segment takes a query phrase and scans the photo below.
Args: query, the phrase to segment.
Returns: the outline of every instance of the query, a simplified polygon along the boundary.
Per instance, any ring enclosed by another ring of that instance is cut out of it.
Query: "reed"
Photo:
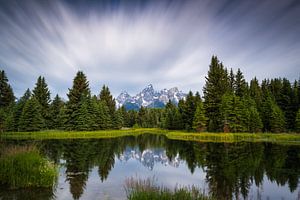
[[[42,157],[36,147],[32,146],[12,146],[4,149],[1,154],[0,161],[0,184],[4,185],[11,189],[23,188],[28,187],[52,187],[54,184],[57,177],[57,170],[54,164],[50,162],[46,159]]]
[[[176,187],[173,191],[165,187],[161,186],[157,186],[155,183],[155,179],[153,178],[149,178],[144,180],[131,177],[132,178],[127,178],[125,181],[125,189],[127,197],[128,200],[150,200],[148,199],[155,200],[213,200],[213,198],[209,196],[208,196],[202,191],[198,188],[194,186],[188,187]]]

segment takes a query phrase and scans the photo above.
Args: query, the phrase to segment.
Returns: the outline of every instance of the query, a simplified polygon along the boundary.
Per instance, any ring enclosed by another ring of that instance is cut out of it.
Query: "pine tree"
[[[100,101],[104,101],[108,107],[111,114],[113,117],[114,112],[116,111],[116,107],[115,100],[111,94],[109,88],[107,86],[103,85],[102,89],[99,96],[100,97]]]
[[[121,129],[123,126],[124,125],[123,120],[122,112],[119,108],[115,113],[114,118],[114,128],[117,129]]]
[[[170,130],[179,130],[183,128],[182,120],[181,115],[179,111],[173,103],[169,100],[170,101],[166,104],[164,112],[164,118],[163,127]]]
[[[182,111],[181,113],[184,126],[186,130],[192,130],[194,118],[195,113],[197,105],[197,103],[201,102],[202,101],[200,97],[200,95],[196,98],[191,91],[190,91],[186,97],[186,100],[185,100],[183,105],[181,109]]]
[[[41,107],[35,97],[31,97],[25,104],[24,108],[23,109],[22,114],[19,121],[19,129],[22,131],[38,131],[44,128],[45,126],[44,120],[41,114]]]
[[[245,128],[245,131],[254,133],[255,132],[261,132],[262,130],[262,123],[261,118],[257,109],[256,103],[255,102],[249,95],[245,96],[241,99],[243,106],[243,112],[241,122]]]
[[[296,119],[298,109],[299,111],[300,105],[300,104],[298,96],[298,83],[295,79],[295,81],[293,85],[292,93],[291,106],[292,104],[291,108],[293,112],[292,114],[293,114],[291,118],[294,120],[294,124],[293,122],[292,127],[293,131],[296,127],[295,121]]]
[[[67,95],[69,99],[69,100],[66,105],[66,108],[64,112],[65,117],[65,121],[64,128],[68,130],[76,130],[77,124],[80,122],[77,122],[78,118],[76,120],[75,116],[79,116],[78,115],[80,111],[79,110],[80,108],[83,112],[86,106],[81,104],[83,104],[82,100],[85,100],[90,99],[90,93],[89,84],[85,75],[82,71],[78,71],[73,81],[73,85],[71,89],[69,89],[69,93]]]
[[[207,130],[206,129],[206,124],[207,118],[205,116],[205,112],[204,107],[202,102],[199,102],[197,106],[197,108],[195,112],[193,124],[193,129],[199,132]]]
[[[79,105],[78,109],[73,112],[73,116],[72,116],[74,120],[74,128],[75,130],[84,131],[92,130],[93,124],[93,120],[92,116],[89,112],[89,104],[88,99],[82,99],[79,104]]]
[[[1,133],[5,131],[6,129],[5,121],[6,117],[6,114],[3,108],[0,108],[0,131]]]
[[[271,106],[270,124],[270,131],[276,133],[283,132],[285,129],[285,121],[284,114],[276,103],[273,103]]]
[[[61,98],[57,94],[51,104],[49,109],[50,121],[49,128],[53,129],[57,129],[60,128],[61,124],[60,115],[59,117],[62,107],[63,109],[64,103]]]
[[[138,124],[140,127],[144,127],[145,123],[146,110],[142,105],[138,113]]]
[[[124,105],[119,108],[120,109],[121,115],[123,119],[123,126],[125,127],[129,127],[129,124],[127,119],[129,118],[128,111],[127,113],[126,109]]]
[[[235,94],[240,97],[241,97],[247,94],[248,87],[247,83],[244,78],[243,74],[239,68],[238,69],[238,70],[235,77],[234,87],[235,89]]]
[[[300,109],[299,109],[296,116],[295,125],[295,129],[297,133],[300,133]]]
[[[209,119],[208,128],[209,131],[220,131],[222,122],[221,124],[222,119],[220,111],[221,101],[222,101],[222,97],[229,89],[229,83],[228,76],[223,66],[219,61],[216,56],[213,56],[209,68],[208,74],[206,78],[206,82],[204,88],[203,87],[204,97],[204,105],[206,112],[206,116]]]
[[[6,107],[13,103],[14,103],[15,98],[13,92],[12,88],[11,87],[8,83],[8,79],[4,70],[0,70],[0,108]]]
[[[48,88],[48,86],[46,82],[44,77],[39,76],[36,83],[35,87],[32,92],[32,94],[39,103],[43,111],[43,115],[47,114],[49,110],[50,100],[50,92]]]
[[[258,81],[256,77],[254,77],[250,82],[250,86],[249,93],[251,98],[254,99],[255,102],[258,109],[260,109],[262,102],[262,91]]]
[[[252,105],[249,109],[249,120],[248,125],[249,123],[249,127],[248,131],[254,133],[263,131],[262,130],[263,126],[259,113],[255,107],[253,106]]]
[[[13,107],[12,116],[12,121],[9,127],[10,130],[15,131],[19,131],[19,123],[23,110],[24,107],[27,101],[30,99],[31,95],[31,92],[28,88],[23,95],[17,102],[15,106]]]
[[[293,104],[292,106],[293,97],[293,93],[291,84],[289,80],[285,78],[283,78],[282,81],[282,86],[280,89],[280,93],[277,100],[277,104],[283,112],[286,120],[286,129],[288,130],[292,130],[294,126],[295,119],[294,116],[296,111],[293,110]]]
[[[222,115],[223,127],[223,131],[226,132],[243,132],[247,131],[247,122],[249,118],[249,115],[244,105],[243,100],[241,100],[239,96],[237,96],[234,94],[230,93],[226,93],[222,98],[222,104],[220,108]]]
[[[101,113],[100,116],[102,116],[98,119],[102,120],[100,122],[100,129],[112,129],[113,127],[113,119],[110,114],[110,111],[108,107],[105,102],[100,101],[99,104],[99,112]]]
[[[229,81],[229,87],[231,92],[233,93],[235,89],[235,77],[232,67],[230,70],[229,79],[228,77]]]

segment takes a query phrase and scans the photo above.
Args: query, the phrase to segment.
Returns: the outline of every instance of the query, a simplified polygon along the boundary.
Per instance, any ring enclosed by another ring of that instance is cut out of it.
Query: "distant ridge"
[[[169,100],[175,104],[178,104],[179,100],[185,98],[186,94],[181,91],[179,91],[177,87],[174,87],[170,89],[164,89],[160,91],[155,91],[153,88],[152,84],[150,84],[146,87],[140,92],[134,96],[129,95],[126,91],[121,92],[121,94],[117,97],[116,101],[117,107],[120,107],[124,105],[124,107],[128,110],[138,110],[141,106],[145,107],[154,108],[160,108],[164,107]]]

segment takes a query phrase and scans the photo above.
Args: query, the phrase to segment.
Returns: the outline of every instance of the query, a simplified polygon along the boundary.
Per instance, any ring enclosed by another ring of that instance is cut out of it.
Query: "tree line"
[[[89,87],[89,83],[86,76],[82,71],[78,71],[73,81],[73,85],[67,93],[68,100],[64,101],[57,95],[51,100],[48,86],[44,77],[38,77],[35,87],[31,90],[27,89],[22,97],[15,101],[14,94],[4,70],[0,70],[0,131],[36,131],[48,129],[75,130],[92,130],[119,129],[123,127],[156,127],[174,130],[221,132],[300,132],[300,80],[292,83],[286,78],[263,79],[260,84],[255,76],[248,84],[239,68],[235,73],[231,67],[230,71],[219,61],[217,57],[213,55],[203,90],[203,98],[197,91],[194,95],[191,91],[176,105],[169,101],[164,108],[160,109],[140,107],[139,111],[127,110],[123,107],[116,108],[115,100],[111,94],[109,88],[104,85],[98,95],[92,95]]]

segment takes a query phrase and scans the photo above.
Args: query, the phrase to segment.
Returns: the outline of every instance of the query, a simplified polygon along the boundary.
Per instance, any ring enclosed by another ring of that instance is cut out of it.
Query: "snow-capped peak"
[[[155,91],[152,84],[150,84],[146,87],[139,93],[134,96],[130,96],[126,91],[124,91],[118,96],[116,100],[116,104],[119,107],[123,105],[128,109],[137,109],[141,107],[141,106],[146,107],[163,107],[170,99],[173,103],[178,104],[179,100],[185,98],[186,94],[180,91],[179,91],[177,87],[174,87],[168,90],[169,89],[164,89],[159,92]]]

